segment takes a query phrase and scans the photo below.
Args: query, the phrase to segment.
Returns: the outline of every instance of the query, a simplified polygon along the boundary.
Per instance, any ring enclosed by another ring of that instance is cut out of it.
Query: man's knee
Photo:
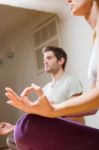
[[[11,150],[17,150],[14,138],[14,132],[11,132],[8,136],[6,140],[6,142],[8,146]]]

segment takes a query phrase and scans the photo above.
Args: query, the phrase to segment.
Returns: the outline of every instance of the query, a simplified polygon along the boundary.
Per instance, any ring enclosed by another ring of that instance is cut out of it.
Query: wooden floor
[[[8,148],[3,148],[5,147],[1,148],[0,149],[1,150],[11,150]]]

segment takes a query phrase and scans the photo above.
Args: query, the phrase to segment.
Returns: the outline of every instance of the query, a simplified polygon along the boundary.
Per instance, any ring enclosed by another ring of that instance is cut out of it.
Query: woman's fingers
[[[5,88],[6,92],[10,93],[17,97],[18,96],[11,88],[7,87]]]
[[[33,91],[33,89],[30,85],[30,87],[25,88],[21,94],[19,95],[22,97],[27,96],[29,94],[31,94],[29,93]]]
[[[12,101],[16,101],[21,100],[19,96],[17,95],[16,95],[9,93],[5,93],[5,95],[8,99]]]
[[[21,98],[10,88],[6,88],[6,92],[5,95],[10,101],[14,101],[14,103],[18,103],[16,102],[21,101]],[[7,101],[8,101],[8,100],[7,99]]]
[[[37,96],[42,96],[44,94],[40,86],[37,85],[33,83],[31,85],[33,90]]]
[[[15,104],[15,102],[11,101],[7,101],[7,105],[8,104],[17,108],[17,107],[19,105]]]
[[[32,84],[30,87],[25,88],[21,94],[19,95],[22,97],[27,96],[30,92],[34,92],[37,96],[42,96],[44,94],[40,86],[37,85],[33,83]],[[13,98],[19,99],[19,97],[11,88],[7,87],[6,89],[5,87],[6,93],[5,95],[9,98],[11,98],[12,101]],[[12,98],[13,97],[9,97],[8,93],[12,96],[14,97]]]
[[[22,97],[26,96],[32,92],[34,92],[37,96],[41,96],[43,93],[43,92],[40,86],[37,85],[33,83],[32,82],[31,86],[24,89],[20,96]]]

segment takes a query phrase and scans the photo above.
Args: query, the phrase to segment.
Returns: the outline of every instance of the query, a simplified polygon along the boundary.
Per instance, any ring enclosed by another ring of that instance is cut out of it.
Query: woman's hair
[[[96,2],[98,5],[99,7],[99,0],[94,0],[92,1],[96,1]]]

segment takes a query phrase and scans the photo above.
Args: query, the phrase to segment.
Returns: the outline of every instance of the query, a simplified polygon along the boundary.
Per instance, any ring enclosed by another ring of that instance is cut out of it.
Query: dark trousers
[[[19,120],[16,125],[15,132],[15,138],[18,149],[19,150],[99,150],[99,130],[94,128],[83,125],[70,121],[68,121],[62,118],[57,118],[53,119],[39,116],[31,114],[27,115],[23,115]]]

